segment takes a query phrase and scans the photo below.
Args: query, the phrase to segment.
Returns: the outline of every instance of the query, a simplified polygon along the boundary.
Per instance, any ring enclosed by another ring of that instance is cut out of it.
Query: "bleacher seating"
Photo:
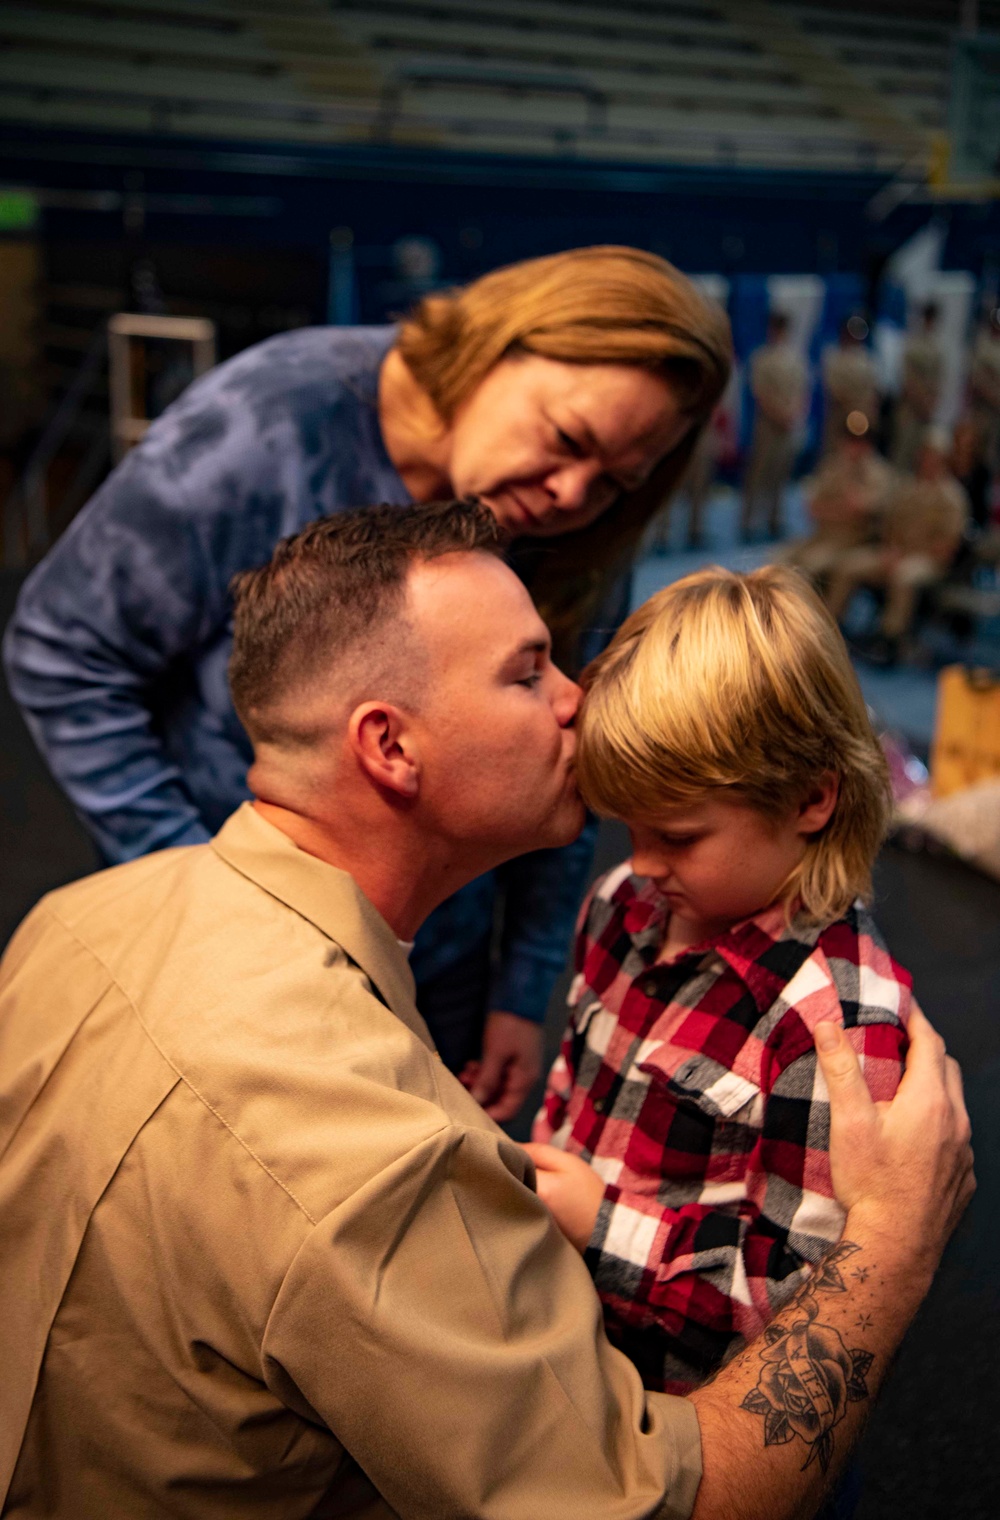
[[[924,0],[879,6],[877,16],[853,4],[742,0],[303,0],[16,0],[0,10],[0,122],[295,142],[398,143],[492,152],[735,166],[889,170],[923,152],[947,113],[949,31],[956,23],[955,5]],[[983,23],[1000,18],[1000,4],[981,5]]]

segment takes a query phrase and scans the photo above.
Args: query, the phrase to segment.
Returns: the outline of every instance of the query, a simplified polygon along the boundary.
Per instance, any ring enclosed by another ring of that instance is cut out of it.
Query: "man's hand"
[[[820,1024],[816,1031],[817,1054],[830,1091],[830,1156],[834,1190],[839,1202],[850,1212],[860,1210],[874,1226],[906,1243],[932,1274],[950,1236],[975,1190],[970,1124],[964,1102],[960,1069],[916,1004],[907,1025],[911,1041],[904,1075],[892,1103],[873,1103],[854,1052],[839,1026]]]
[[[830,1154],[835,1194],[848,1211],[844,1238],[756,1340],[750,1342],[708,1383],[689,1395],[698,1413],[704,1470],[691,1520],[727,1520],[738,1511],[742,1520],[796,1520],[814,1513],[850,1448],[906,1329],[926,1291],[945,1244],[974,1190],[968,1123],[958,1067],[916,1007],[908,1025],[911,1041],[904,1078],[892,1103],[873,1103],[852,1047],[839,1025],[820,1023],[815,1031],[816,1047],[830,1094]]]
[[[459,1076],[463,1084],[496,1122],[508,1121],[517,1114],[541,1073],[543,1044],[543,1026],[509,1012],[495,1011],[488,1014],[485,1024],[481,1060],[469,1062]]]
[[[583,1253],[591,1237],[605,1189],[604,1181],[588,1163],[551,1145],[533,1143],[522,1146],[536,1166],[538,1195],[548,1207],[561,1231],[575,1248]]]

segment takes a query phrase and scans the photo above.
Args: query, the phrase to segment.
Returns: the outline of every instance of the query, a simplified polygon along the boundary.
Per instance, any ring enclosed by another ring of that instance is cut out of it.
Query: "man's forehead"
[[[460,638],[467,646],[502,646],[506,651],[527,640],[548,640],[546,628],[522,582],[498,556],[478,551],[462,551],[415,563],[411,570],[407,588],[408,611],[428,637]]]

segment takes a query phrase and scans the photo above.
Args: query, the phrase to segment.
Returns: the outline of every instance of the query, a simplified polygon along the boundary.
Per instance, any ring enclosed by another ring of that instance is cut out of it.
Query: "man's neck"
[[[453,494],[449,474],[448,432],[427,394],[417,382],[397,349],[392,348],[385,358],[379,376],[378,403],[379,421],[386,449],[395,468],[414,500],[424,502],[448,498]]]
[[[326,822],[257,798],[253,804],[256,811],[304,852],[348,874],[390,927],[397,939],[409,943],[432,910],[480,872],[478,868],[462,868],[446,858],[446,853],[431,841],[422,840],[375,825],[357,830],[354,836],[344,837]]]

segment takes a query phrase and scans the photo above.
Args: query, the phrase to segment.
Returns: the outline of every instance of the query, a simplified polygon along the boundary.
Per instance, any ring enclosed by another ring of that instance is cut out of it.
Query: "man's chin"
[[[572,801],[564,801],[553,813],[544,826],[545,839],[532,848],[556,848],[572,843],[580,834],[586,820],[586,809],[577,795]]]

